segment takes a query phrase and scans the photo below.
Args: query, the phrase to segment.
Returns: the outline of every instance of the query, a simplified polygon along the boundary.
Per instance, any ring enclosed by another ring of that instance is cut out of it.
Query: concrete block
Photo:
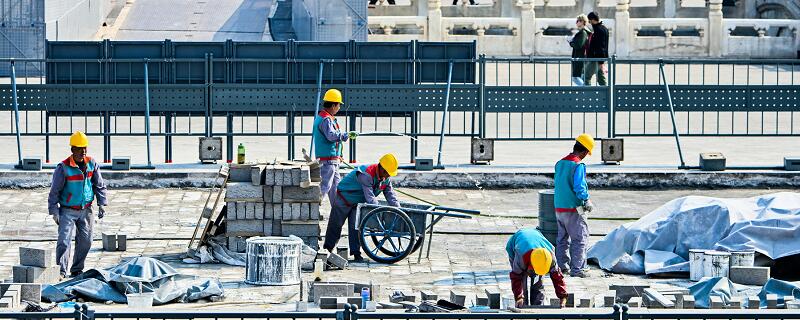
[[[748,296],[747,299],[748,300],[747,307],[749,309],[760,309],[760,300],[759,296],[755,295],[751,295],[753,296]]]
[[[0,298],[0,308],[16,308],[17,306],[14,302],[12,297],[2,297],[4,298]]]
[[[315,282],[311,284],[310,293],[314,302],[318,304],[320,303],[320,297],[346,297],[353,296],[354,289],[354,285],[350,283],[335,283],[319,282]]]
[[[639,296],[635,297],[631,297],[627,303],[628,306],[633,308],[637,308],[642,307],[642,297],[637,297]]]
[[[255,209],[256,203],[251,202],[247,202],[245,208],[246,208],[245,219],[250,220],[256,219],[255,218]]]
[[[116,251],[117,246],[116,241],[116,235],[112,234],[101,233],[102,246],[104,251]]]
[[[329,253],[326,262],[327,265],[334,268],[340,269],[344,269],[347,267],[348,263],[347,259],[334,253]]]
[[[236,203],[234,202],[227,202],[226,205],[226,219],[227,221],[236,220],[237,218],[236,213],[237,215],[236,207]]]
[[[234,252],[241,253],[245,252],[246,250],[246,238],[233,236],[234,237],[227,237],[228,243],[228,249]]]
[[[293,235],[300,237],[315,237],[319,236],[320,232],[319,222],[315,221],[288,221],[283,223],[282,230],[283,228],[282,235],[286,237]]]
[[[721,297],[716,295],[712,295],[711,297],[710,295],[710,309],[724,309],[725,305]]]
[[[319,308],[322,309],[337,309],[338,307],[338,298],[336,297],[320,297],[318,304]]]
[[[47,248],[19,247],[20,263],[22,265],[29,266],[44,267],[42,268],[50,267],[54,265],[54,254],[52,249]]]
[[[280,186],[274,186],[272,190],[273,190],[271,201],[266,201],[264,202],[281,203],[282,201],[282,187]]]
[[[127,249],[127,235],[123,234],[117,234],[117,251],[126,251]]]
[[[270,220],[272,225],[272,235],[276,236],[282,234],[282,221],[273,219],[274,220]]]
[[[227,222],[226,236],[230,237],[234,237],[238,236],[240,237],[259,236],[263,235],[263,220],[255,220],[252,219],[248,220],[236,220]]]
[[[549,306],[554,307],[560,308],[560,299],[556,297],[551,297],[549,301]]]
[[[283,202],[310,202],[319,203],[321,193],[319,185],[316,183],[307,188],[304,188],[297,186],[284,187],[282,191],[283,193]]]
[[[292,186],[292,178],[291,167],[287,166],[284,166],[282,170],[284,172],[282,173],[283,179],[283,186]]]
[[[786,303],[786,309],[789,309],[796,310],[800,309],[800,301],[794,300],[795,301],[790,301]]]
[[[292,218],[291,203],[282,203],[282,208],[281,210],[283,215],[282,220],[287,221],[291,220]]]
[[[609,307],[613,306],[616,302],[616,295],[615,291],[608,291],[603,294],[603,306],[605,307]]]
[[[282,220],[282,204],[274,204],[272,205],[273,209],[273,219],[276,220]]]
[[[279,220],[260,220],[262,221],[263,233],[264,236],[282,236],[279,234],[273,234],[273,223],[274,223]]]
[[[295,186],[299,186],[302,180],[301,179],[301,169],[300,167],[296,167],[291,169],[292,180],[291,185]]]
[[[479,295],[476,295],[474,303],[477,306],[489,306],[489,298],[481,294],[477,294]]]
[[[228,182],[246,182],[252,184],[251,171],[252,164],[230,164],[229,169],[229,175]]]
[[[466,294],[462,292],[458,291],[451,290],[450,293],[450,302],[451,302],[458,305],[465,306],[466,302]]]
[[[274,166],[273,169],[274,181],[274,185],[277,186],[282,186],[284,185],[283,181],[283,171],[280,166]]]
[[[305,221],[310,220],[310,204],[308,203],[301,203],[300,206],[300,214],[299,219]]]
[[[320,204],[318,203],[310,203],[309,213],[310,215],[310,220],[320,220],[321,215],[320,210]]]
[[[19,288],[19,299],[26,301],[40,303],[41,301],[41,294],[42,284],[36,283],[0,283],[0,296],[4,296],[6,291],[13,286]]]
[[[264,184],[263,178],[263,174],[265,166],[263,165],[253,165],[251,168],[251,182],[253,185],[260,186]]]
[[[672,295],[673,299],[674,297],[675,309],[683,309],[684,299],[684,295],[679,294],[677,295]]]
[[[248,181],[249,182],[227,182],[226,188],[225,201],[230,202],[234,201],[239,202],[262,202],[264,197],[263,191],[264,187],[254,185]]]
[[[15,307],[21,306],[20,305],[20,301],[21,289],[19,285],[10,285],[5,291],[2,296],[4,298],[8,298],[11,300],[11,304]]]
[[[254,219],[259,220],[263,220],[264,218],[265,208],[265,204],[263,203],[255,203],[254,206],[255,206],[254,210]]]
[[[306,165],[304,165],[300,167],[300,182],[301,184],[304,182],[311,182],[310,169],[310,167]]]
[[[275,186],[261,186],[263,189],[263,199],[259,202],[269,203],[273,203],[274,191]]]
[[[591,297],[579,297],[578,300],[576,307],[581,308],[590,308],[592,307],[592,303],[593,301]]]
[[[683,295],[682,298],[682,305],[683,309],[694,309],[696,304],[694,296],[690,295]]]
[[[348,257],[349,255],[349,249],[347,245],[342,245],[344,246],[337,246],[336,249],[336,254],[343,257]]]
[[[572,308],[575,307],[575,294],[573,293],[568,293],[566,304],[566,307]]]
[[[794,297],[794,296],[789,295],[791,296],[783,296],[781,300],[779,302],[781,308],[788,309],[790,304],[795,300]]]
[[[247,219],[246,214],[247,204],[244,202],[237,202],[236,209],[237,209],[237,213],[236,214],[237,220],[243,220]]]
[[[649,284],[616,284],[609,286],[609,290],[612,290],[616,292],[617,299],[623,302],[627,301],[633,297],[641,297],[643,293],[644,289],[649,288]]]
[[[275,173],[274,166],[272,165],[268,165],[264,168],[263,179],[263,184],[267,186],[271,186],[275,185]]]
[[[485,288],[485,293],[489,301],[488,302],[488,306],[492,309],[500,309],[501,292],[496,288],[487,288],[486,290]]]
[[[321,168],[317,162],[316,165],[311,165],[310,168],[310,177],[312,182],[320,182],[321,180]]]
[[[767,303],[767,308],[770,309],[777,309],[778,295],[776,294],[768,294],[766,295]]]
[[[728,309],[741,309],[742,307],[742,302],[741,297],[733,297],[726,307]]]
[[[770,267],[736,267],[731,267],[729,273],[729,277],[732,282],[740,284],[749,285],[754,285],[763,286],[770,278]]]
[[[428,290],[424,290],[420,292],[421,298],[421,300],[426,301],[424,300],[436,301],[438,300],[438,296],[435,292]]]
[[[45,268],[29,266],[16,265],[12,267],[12,278],[14,283],[50,283],[55,281],[58,277],[58,269],[55,267],[51,267]]]
[[[358,297],[352,296],[350,297],[346,297],[345,299],[346,303],[353,305],[357,305],[360,309],[361,307],[362,300],[360,296]]]
[[[301,220],[302,211],[300,203],[293,203],[291,204],[292,216],[292,220]]]

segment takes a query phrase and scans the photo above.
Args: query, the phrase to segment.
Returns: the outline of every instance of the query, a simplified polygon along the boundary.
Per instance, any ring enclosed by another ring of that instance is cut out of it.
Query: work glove
[[[588,214],[589,213],[593,211],[594,207],[593,203],[589,200],[586,200],[583,205],[584,212]]]
[[[97,214],[98,219],[103,219],[104,215],[105,215],[105,211],[104,206],[98,206],[98,216]]]
[[[59,218],[60,218],[58,214],[55,214],[51,215],[51,216],[54,222],[58,225],[59,225]]]
[[[359,133],[355,131],[350,131],[348,134],[349,139],[351,140],[355,140],[359,135]]]

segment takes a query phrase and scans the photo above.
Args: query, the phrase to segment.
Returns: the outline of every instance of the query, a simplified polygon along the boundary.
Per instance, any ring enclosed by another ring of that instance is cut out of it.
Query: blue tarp
[[[778,302],[780,304],[786,303],[784,297],[792,296],[796,299],[800,299],[800,287],[796,284],[790,282],[774,279],[770,279],[762,288],[761,292],[759,293],[760,305],[763,309],[767,307],[767,303],[766,294],[777,294],[779,299]]]
[[[719,296],[726,305],[728,305],[738,293],[736,286],[726,277],[717,277],[713,278],[704,278],[700,281],[689,288],[690,292],[693,296],[695,300],[695,308],[710,308],[710,300],[711,296]]]
[[[94,269],[89,270],[77,277],[55,285],[49,285],[42,289],[42,300],[53,302],[62,302],[78,297],[101,302],[110,301],[117,303],[127,303],[125,293],[138,293],[141,282],[142,292],[155,292],[154,304],[159,305],[175,301],[188,302],[215,295],[223,295],[223,287],[217,278],[203,278],[179,274],[176,270],[167,264],[156,259],[145,257],[136,257],[112,268],[104,270]]]
[[[772,259],[800,254],[800,209],[800,193],[782,192],[755,197],[734,199],[693,196],[679,198],[671,201],[634,222],[618,227],[589,249],[587,258],[598,263],[601,268],[612,272],[638,274],[653,274],[669,272],[688,272],[688,253],[690,249],[710,249],[727,251],[744,250],[753,250]]]

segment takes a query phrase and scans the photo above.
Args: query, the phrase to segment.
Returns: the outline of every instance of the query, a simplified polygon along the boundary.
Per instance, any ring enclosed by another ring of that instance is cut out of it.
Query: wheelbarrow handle
[[[438,210],[442,210],[446,211],[462,213],[476,215],[480,215],[481,213],[480,211],[476,210],[465,209],[448,207],[442,206],[436,206],[435,209]]]

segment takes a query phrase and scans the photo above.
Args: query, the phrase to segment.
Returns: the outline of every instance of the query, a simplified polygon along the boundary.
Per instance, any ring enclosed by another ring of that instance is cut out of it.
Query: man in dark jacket
[[[588,14],[589,23],[592,25],[593,32],[590,34],[588,42],[586,46],[586,58],[608,58],[608,39],[609,41],[608,29],[601,23],[599,16],[595,11]],[[607,84],[606,79],[603,62],[593,61],[589,62],[586,62],[584,69],[584,82],[587,87],[591,85],[592,78],[596,73],[598,84],[603,86]]]

